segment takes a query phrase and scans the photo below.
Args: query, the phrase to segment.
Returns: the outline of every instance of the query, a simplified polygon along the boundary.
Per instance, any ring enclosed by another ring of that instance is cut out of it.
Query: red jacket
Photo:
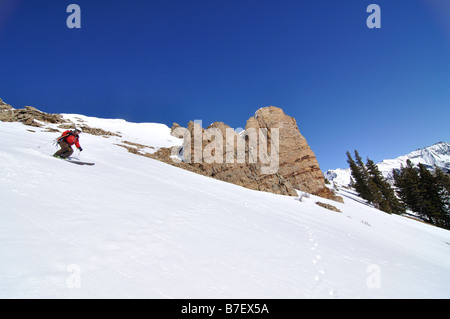
[[[82,148],[81,147],[79,143],[79,136],[72,131],[68,130],[63,133],[60,139],[60,140],[64,140],[63,139],[70,145],[76,144],[74,145],[78,148]]]

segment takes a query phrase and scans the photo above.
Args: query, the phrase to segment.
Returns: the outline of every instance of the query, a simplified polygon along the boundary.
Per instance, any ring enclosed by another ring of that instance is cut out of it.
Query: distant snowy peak
[[[385,177],[392,180],[392,169],[399,169],[402,165],[405,166],[408,159],[415,165],[422,164],[429,169],[433,169],[435,165],[445,171],[450,171],[450,143],[444,142],[440,142],[424,148],[418,149],[408,154],[392,159],[387,159],[377,164],[378,167]],[[345,169],[341,169],[329,170],[324,173],[325,178],[338,184],[344,185],[348,185],[350,182],[351,173],[349,168]]]
[[[419,149],[408,154],[403,156],[401,156],[394,160],[399,161],[402,163],[405,163],[408,158],[413,164],[417,164],[421,163],[428,166],[432,168],[435,165],[441,168],[450,169],[450,143],[443,142],[439,142],[431,146],[421,149]],[[386,160],[382,162],[389,161],[390,160]]]
[[[408,159],[415,165],[417,165],[420,163],[431,169],[436,165],[436,166],[445,170],[450,170],[450,143],[443,142],[439,142],[431,146],[416,150],[406,155],[401,156],[396,158],[397,159],[384,160],[380,163],[376,165],[384,172],[388,171],[390,175],[392,169],[401,167],[401,165],[405,166]]]

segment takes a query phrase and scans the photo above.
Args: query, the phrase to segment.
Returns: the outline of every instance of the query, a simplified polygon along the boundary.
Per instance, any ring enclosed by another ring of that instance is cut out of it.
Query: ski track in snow
[[[450,232],[403,217],[387,215],[366,205],[350,191],[342,191],[345,205],[312,196],[300,202],[294,198],[250,190],[185,171],[157,161],[131,154],[114,144],[126,140],[156,147],[176,145],[179,141],[170,137],[170,131],[165,125],[128,123],[121,120],[106,120],[77,116],[91,126],[124,133],[124,137],[104,137],[81,134],[81,143],[84,149],[78,156],[80,160],[97,162],[91,167],[74,165],[49,157],[56,149],[51,145],[41,146],[58,135],[37,128],[35,133],[26,131],[27,127],[18,123],[0,123],[0,199],[2,203],[0,217],[0,297],[9,298],[294,298],[450,298]],[[317,200],[333,204],[341,210],[342,215],[315,205]],[[80,279],[78,288],[68,287],[74,277]],[[370,287],[372,278],[379,287]]]

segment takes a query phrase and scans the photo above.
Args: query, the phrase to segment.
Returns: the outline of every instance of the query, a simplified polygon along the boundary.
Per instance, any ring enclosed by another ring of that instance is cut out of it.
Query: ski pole
[[[53,143],[57,140],[55,139],[51,141],[41,145],[38,145],[38,147],[39,149],[43,147],[49,145],[47,144]]]

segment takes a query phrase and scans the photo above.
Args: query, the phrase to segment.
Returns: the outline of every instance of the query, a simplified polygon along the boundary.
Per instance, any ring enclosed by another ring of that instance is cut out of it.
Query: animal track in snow
[[[313,253],[312,263],[315,265],[317,272],[313,279],[314,279],[315,285],[315,289],[318,290],[322,290],[321,283],[323,282],[324,278],[326,275],[326,271],[322,266],[323,262],[321,262],[322,258],[322,256],[318,253],[319,251],[319,247],[320,245],[316,242],[317,238],[312,230],[309,230],[309,240],[311,244],[310,249]],[[337,291],[330,289],[332,290],[328,290],[328,295],[333,298],[337,298]]]

